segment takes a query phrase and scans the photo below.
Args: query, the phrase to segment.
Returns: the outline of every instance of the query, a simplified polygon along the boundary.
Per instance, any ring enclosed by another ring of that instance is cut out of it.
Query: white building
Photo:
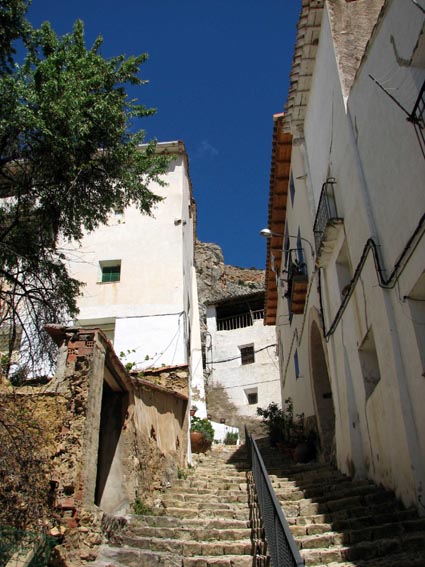
[[[78,301],[79,313],[77,324],[83,327],[100,327],[112,341],[117,354],[121,353],[124,363],[133,364],[133,368],[142,370],[147,367],[189,365],[192,391],[201,415],[206,414],[202,366],[196,278],[193,262],[194,248],[195,210],[188,167],[188,159],[183,142],[158,143],[158,151],[168,152],[174,157],[165,176],[166,185],[151,184],[150,190],[164,198],[154,209],[152,216],[144,215],[134,206],[116,212],[108,224],[86,234],[68,255],[71,276],[85,283]]]
[[[229,399],[236,407],[240,415],[256,416],[257,406],[266,407],[271,401],[281,405],[281,397],[275,331],[274,327],[265,327],[263,323],[264,315],[264,291],[223,299],[207,305],[207,331],[205,345],[205,361],[209,387],[219,386],[223,388]]]
[[[356,477],[368,477],[394,491],[407,504],[424,511],[425,469],[425,376],[425,213],[424,83],[425,79],[425,0],[323,1],[303,0],[286,113],[275,117],[269,221],[274,236],[268,245],[266,324],[276,324],[280,355],[282,398],[293,397],[295,413],[302,412],[316,423],[321,442],[323,458],[334,459],[341,470]]]

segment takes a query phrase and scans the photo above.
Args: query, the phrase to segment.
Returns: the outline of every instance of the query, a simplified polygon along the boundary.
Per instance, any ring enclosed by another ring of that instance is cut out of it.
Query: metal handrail
[[[248,451],[248,456],[254,479],[258,502],[266,537],[268,553],[271,559],[271,563],[273,567],[299,567],[305,565],[291,533],[287,522],[272,486],[259,450],[255,441],[249,433],[245,425],[245,440]]]

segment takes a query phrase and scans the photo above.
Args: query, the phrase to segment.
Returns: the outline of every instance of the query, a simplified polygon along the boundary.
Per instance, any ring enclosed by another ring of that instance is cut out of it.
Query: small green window
[[[115,282],[120,281],[120,275],[121,265],[119,264],[115,264],[117,265],[102,266],[102,282]]]

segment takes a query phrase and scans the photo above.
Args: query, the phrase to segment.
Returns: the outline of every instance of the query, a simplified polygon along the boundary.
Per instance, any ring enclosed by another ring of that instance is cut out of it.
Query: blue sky
[[[287,94],[300,0],[213,0],[113,0],[33,0],[28,17],[35,26],[48,19],[57,33],[62,34],[71,31],[73,23],[78,17],[84,21],[88,46],[100,33],[104,39],[102,54],[106,57],[123,53],[129,55],[147,52],[150,60],[142,67],[142,76],[150,82],[132,93],[143,104],[157,108],[157,114],[140,123],[149,138],[156,138],[160,141],[181,140],[185,143],[190,162],[190,171],[198,212],[198,239],[217,243],[222,247],[226,263],[239,266],[264,268],[266,248],[264,239],[257,234],[267,223],[267,213],[272,134],[272,115],[282,111]]]

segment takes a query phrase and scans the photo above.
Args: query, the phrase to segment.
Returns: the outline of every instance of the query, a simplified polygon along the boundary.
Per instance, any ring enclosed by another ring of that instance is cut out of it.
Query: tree
[[[128,98],[126,85],[142,85],[146,82],[140,78],[140,68],[147,58],[146,54],[126,58],[122,55],[107,60],[101,55],[102,37],[98,38],[89,50],[85,44],[83,23],[77,20],[71,33],[59,38],[47,22],[36,31],[25,19],[26,0],[0,0],[0,24],[11,23],[10,32],[0,38],[0,336],[3,372],[9,373],[13,360],[12,353],[22,341],[26,346],[27,358],[23,365],[40,358],[40,353],[48,351],[47,337],[42,333],[45,322],[64,322],[77,313],[76,300],[81,285],[69,276],[63,252],[57,242],[80,238],[85,230],[89,231],[106,222],[110,213],[134,203],[146,214],[161,199],[148,188],[152,181],[159,182],[168,165],[169,157],[157,153],[153,142],[140,147],[144,140],[144,131],[131,132],[134,120],[151,115],[156,111]],[[24,43],[26,54],[21,64],[15,63],[13,46],[16,39]]]

